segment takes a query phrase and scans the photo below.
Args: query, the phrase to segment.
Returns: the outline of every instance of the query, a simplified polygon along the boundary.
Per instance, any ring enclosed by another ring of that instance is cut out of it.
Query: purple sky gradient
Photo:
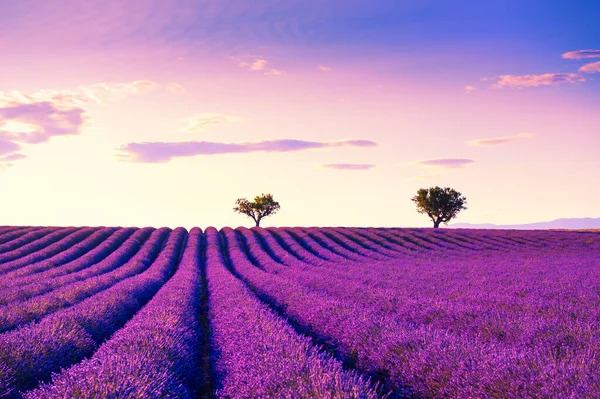
[[[597,181],[600,115],[600,62],[600,4],[594,2],[490,1],[415,2],[392,0],[311,0],[224,2],[219,0],[61,1],[0,1],[0,178],[8,195],[0,219],[4,224],[223,226],[245,223],[229,209],[236,198],[270,192],[283,204],[273,223],[283,225],[428,226],[428,221],[417,214],[410,199],[419,188],[437,185],[454,187],[469,198],[470,209],[459,216],[459,222],[511,224],[570,217],[596,217],[599,188],[589,182]],[[366,204],[373,213],[355,212]]]

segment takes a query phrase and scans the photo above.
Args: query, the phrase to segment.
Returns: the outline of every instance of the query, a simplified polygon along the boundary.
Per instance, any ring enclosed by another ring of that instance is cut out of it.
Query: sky
[[[270,192],[282,207],[278,213],[262,220],[261,226],[342,226],[419,227],[432,225],[411,200],[420,187],[452,187],[467,197],[467,208],[458,215],[455,222],[509,224],[528,223],[562,218],[599,217],[600,125],[600,7],[599,1],[532,1],[274,0],[60,0],[0,0],[0,184],[3,192],[0,225],[224,227],[254,224],[248,217],[232,212],[236,200]]]

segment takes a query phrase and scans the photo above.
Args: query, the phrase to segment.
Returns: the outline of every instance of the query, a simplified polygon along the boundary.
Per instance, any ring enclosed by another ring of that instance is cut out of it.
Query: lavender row
[[[369,258],[363,258],[359,261],[357,260],[344,258],[335,262],[319,259],[308,262],[303,258],[299,256],[290,256],[288,251],[284,247],[285,243],[269,238],[269,229],[253,228],[251,230],[241,227],[235,229],[237,234],[242,236],[246,245],[247,250],[253,257],[261,259],[261,265],[264,269],[273,270],[273,266],[277,270],[284,264],[288,272],[295,273],[295,271],[290,270],[290,266],[300,266],[301,270],[309,274],[314,273],[340,273],[344,276],[348,268],[361,270],[378,271],[392,268],[394,272],[398,271],[397,262],[399,258],[394,259],[387,262],[374,260]],[[264,256],[269,253],[273,253],[277,256],[270,259]],[[411,258],[407,256],[406,259],[410,260]]]
[[[422,236],[431,236],[436,239],[445,241],[477,251],[486,250],[500,250],[509,248],[509,246],[487,238],[483,236],[469,235],[460,234],[454,230],[450,230],[434,229],[437,231],[423,231],[419,234]],[[399,234],[396,228],[394,233]],[[403,234],[409,234],[408,232]]]
[[[193,398],[204,387],[201,369],[201,327],[198,319],[201,302],[200,257],[202,234],[197,227],[190,231],[178,269],[173,276],[141,310],[96,351],[92,357],[54,376],[51,382],[24,395],[27,399],[133,397],[156,398]]]
[[[292,261],[299,260],[304,264],[316,267],[323,267],[330,266],[347,259],[336,254],[330,255],[322,254],[328,250],[321,248],[321,252],[312,252],[307,249],[304,242],[299,242],[293,235],[281,228],[277,230],[271,228],[267,229],[257,228],[250,230],[260,241],[262,246],[267,248],[279,259],[281,263],[288,264]],[[246,231],[242,228],[235,229],[239,234]],[[369,259],[364,257],[360,259]]]
[[[328,259],[318,255],[318,252],[310,251],[305,244],[297,240],[288,232],[281,228],[268,228],[265,229],[282,248],[292,256],[302,260],[305,264],[318,265],[330,262]]]
[[[33,230],[15,239],[0,245],[0,263],[6,262],[27,254],[45,246],[43,245],[39,246],[40,242],[44,244],[48,242],[47,236],[51,236],[51,243],[53,238],[61,237],[66,231],[67,233],[74,231],[74,228],[54,227],[50,227]]]
[[[302,229],[311,236],[315,237],[320,235],[322,241],[327,242],[328,247],[337,248],[343,248],[348,251],[356,253],[377,260],[388,260],[392,258],[389,253],[381,253],[378,248],[363,242],[358,243],[344,234],[341,234],[339,229],[337,230],[330,228],[324,228],[310,232],[308,229]]]
[[[404,391],[405,384],[418,395],[425,397],[541,397],[595,397],[594,385],[598,380],[594,372],[598,364],[592,354],[599,349],[592,333],[596,328],[582,323],[569,332],[539,336],[536,346],[518,350],[427,326],[408,322],[356,301],[344,300],[304,287],[278,275],[270,274],[245,262],[233,262],[235,269],[260,292],[282,308],[290,318],[340,351],[344,355],[355,361],[358,368],[364,372],[387,376],[384,381],[395,390]],[[571,334],[580,334],[582,338],[575,341],[561,341]],[[563,342],[559,353],[554,350],[557,342]],[[236,237],[224,228],[224,233],[229,237]]]
[[[376,251],[387,256],[387,260],[394,259],[398,257],[404,257],[411,254],[416,250],[420,253],[425,249],[432,249],[436,250],[440,249],[451,250],[456,249],[444,244],[441,249],[439,244],[435,245],[421,238],[411,234],[410,241],[407,240],[408,237],[403,237],[405,240],[397,241],[371,229],[347,228],[327,228],[322,230],[331,234],[336,234],[339,236],[343,236],[349,240],[372,251]]]
[[[540,316],[546,307],[555,305],[554,300],[548,297],[553,292],[550,288],[541,297],[537,291],[525,301],[520,295],[519,283],[526,286],[531,279],[529,275],[515,275],[514,270],[503,265],[508,261],[518,265],[523,263],[524,254],[516,254],[511,258],[491,256],[476,262],[449,262],[443,258],[406,259],[402,264],[396,259],[393,264],[380,263],[368,266],[352,262],[340,263],[316,269],[300,262],[285,262],[286,267],[266,259],[260,264],[264,270],[285,277],[297,284],[320,291],[341,299],[359,302],[387,314],[395,314],[403,320],[479,337],[480,339],[501,341],[504,345],[535,346],[541,334],[551,326],[564,325],[556,314],[549,316]],[[569,285],[576,284],[582,271],[594,269],[593,259],[583,256],[575,270],[561,268],[559,274],[550,269],[551,281]],[[589,311],[569,303],[559,305],[567,313],[579,316],[578,324],[588,323],[592,317],[583,318]],[[571,253],[566,255],[558,252],[555,259],[544,258],[546,267],[570,260]],[[472,282],[481,281],[482,272],[486,274],[489,287],[483,288]],[[502,284],[510,289],[497,288],[489,284],[496,279],[503,279]],[[444,262],[442,267],[432,267],[435,262]],[[270,251],[278,252],[272,243]],[[469,285],[465,287],[460,285],[468,281]],[[258,234],[264,234],[263,230],[257,229]],[[570,329],[578,329],[572,324]],[[487,291],[485,297],[480,294]]]
[[[95,275],[85,280],[70,284],[40,296],[21,302],[12,302],[0,308],[0,332],[7,331],[21,325],[41,318],[59,309],[70,306],[100,291],[105,289],[126,278],[130,277],[143,271],[150,266],[158,254],[162,244],[169,233],[169,229],[162,228],[152,232],[147,241],[142,234],[142,240],[132,240],[128,245],[121,247],[122,251],[116,251],[97,266],[102,266],[104,274]],[[90,268],[85,271],[98,271],[98,270]]]
[[[211,342],[218,354],[215,367],[217,372],[219,388],[216,392],[217,398],[307,398],[329,398],[333,399],[352,398],[378,398],[377,394],[367,381],[352,372],[344,371],[340,363],[327,356],[312,345],[310,339],[297,334],[286,321],[280,318],[253,296],[243,284],[227,271],[220,245],[219,233],[213,228],[208,228],[206,234],[208,243],[207,252],[207,272],[209,296],[209,313],[211,324],[212,338]],[[234,263],[242,262],[248,263],[235,241],[226,240],[227,248],[223,248],[226,257],[230,257]],[[229,238],[236,238],[231,233]]]
[[[140,309],[146,304],[175,272],[181,249],[186,237],[186,229],[178,228],[171,232],[164,247],[150,267],[142,273],[121,281],[113,286],[69,308],[59,311],[37,323],[0,335],[0,363],[9,367],[0,368],[0,392],[6,392],[6,397],[20,397],[19,392],[34,388],[40,382],[48,381],[52,373],[75,364],[92,355],[98,346],[118,330]]]
[[[18,238],[27,233],[40,229],[40,227],[28,226],[8,226],[0,236],[0,246],[8,242]]]
[[[289,230],[290,234],[295,235],[304,242],[311,243],[313,247],[321,247],[322,254],[327,252],[334,255],[333,260],[339,261],[343,261],[347,259],[370,261],[385,258],[378,254],[368,251],[357,251],[352,247],[352,243],[347,243],[351,246],[346,245],[342,245],[338,242],[333,240],[330,236],[325,235],[321,230],[313,229],[294,228]]]
[[[451,296],[456,298],[458,293],[469,293],[461,296],[462,301],[470,300],[478,309],[493,306],[508,307],[515,296],[513,284],[520,279],[525,284],[531,280],[531,276],[522,276],[511,269],[506,275],[506,280],[502,286],[483,290],[470,282],[483,281],[474,271],[479,270],[470,264],[465,265],[464,261],[451,263],[447,263],[442,267],[430,267],[441,261],[447,262],[442,255],[434,258],[432,253],[428,258],[423,258],[399,262],[395,260],[391,263],[378,263],[376,267],[365,268],[362,264],[350,262],[334,264],[326,270],[320,268],[316,274],[303,263],[299,269],[280,268],[277,273],[288,273],[304,283],[326,290],[333,287],[334,283],[339,283],[339,295],[351,295],[351,287],[365,291],[360,297],[361,301],[377,298],[384,308],[390,309],[401,308],[403,303],[418,303],[410,305],[416,309],[423,309],[424,301],[428,300],[439,308],[442,301],[446,302],[444,309],[444,318],[439,317],[440,311],[432,320],[448,320],[448,316],[455,316],[448,310],[452,307],[452,301],[448,301],[444,296]],[[587,257],[580,252],[565,254],[563,248],[558,251],[546,250],[544,255],[558,257],[568,265],[571,256],[583,255],[582,260],[573,273],[567,273],[563,266],[554,280],[565,276],[574,277],[567,284],[574,284],[579,278],[577,274],[582,268]],[[499,270],[508,269],[502,263],[520,264],[526,256],[540,256],[535,248],[530,255],[525,251],[529,249],[524,247],[510,257],[488,257],[479,261],[484,262],[497,261]],[[467,267],[459,281],[448,281],[440,280],[439,276],[444,276],[445,280],[457,269],[464,269]],[[474,295],[478,292],[487,292],[487,301],[481,304]],[[484,266],[483,272],[489,274],[492,266]],[[469,281],[468,290],[458,284]],[[445,290],[441,290],[440,282],[444,282]],[[260,234],[264,234],[261,229],[255,229]],[[479,258],[479,255],[470,254],[469,256]],[[320,285],[316,282],[315,278],[320,278]],[[509,290],[502,290],[503,286],[508,286]],[[497,302],[492,304],[491,297]],[[413,299],[421,296],[417,302]],[[277,251],[271,247],[269,251]],[[426,320],[431,315],[425,315]],[[469,310],[464,311],[468,313],[473,313]],[[532,313],[539,313],[533,309]],[[369,285],[376,282],[375,286]]]
[[[152,228],[138,229],[131,228],[127,229],[121,229],[102,242],[102,244],[90,250],[84,245],[77,245],[72,248],[73,252],[69,251],[63,255],[58,255],[56,260],[33,264],[15,271],[12,279],[7,275],[1,286],[7,288],[0,291],[0,305],[42,294],[58,287],[99,274],[105,267],[107,263],[102,261],[109,256],[113,256],[111,264],[116,262],[118,257],[123,256],[129,251],[129,247],[147,238],[153,230]],[[72,255],[76,256],[83,251],[84,255],[62,264],[65,259],[69,259]],[[55,261],[60,265],[54,265]]]
[[[392,257],[397,257],[414,256],[417,251],[421,251],[424,249],[412,242],[392,237],[375,229],[368,228],[370,229],[360,228],[362,229],[355,229],[352,231],[364,240],[375,243],[380,246],[397,253]]]
[[[313,259],[309,262],[298,255],[294,256],[283,246],[287,245],[270,237],[269,230],[258,228],[249,229],[237,227],[236,232],[242,239],[245,252],[257,262],[260,268],[272,273],[287,273],[297,277],[302,276],[304,284],[312,277],[317,277],[326,280],[333,277],[349,280],[356,278],[355,273],[365,282],[373,281],[380,282],[373,274],[384,276],[384,282],[388,280],[395,280],[395,274],[402,270],[406,261],[412,262],[411,258],[407,256],[395,258],[386,262],[373,260],[368,258],[368,262],[345,259],[335,262],[325,261],[319,258]],[[298,266],[298,269],[290,266]],[[364,289],[361,285],[358,289]],[[370,273],[365,274],[366,270]]]
[[[327,250],[335,253],[341,256],[341,260],[348,259],[381,260],[390,258],[386,256],[358,245],[344,237],[339,237],[324,233],[324,229],[317,229],[295,228],[291,230],[295,233],[299,233],[304,235],[306,239],[313,241]]]
[[[68,235],[61,237],[58,241],[46,243],[39,243],[39,250],[28,254],[24,254],[11,261],[1,264],[0,265],[0,274],[3,274],[33,263],[43,261],[68,249],[77,244],[95,232],[99,230],[99,228],[77,228],[70,231]]]
[[[0,226],[0,236],[8,232],[16,230],[23,227],[19,226],[11,226],[3,225],[5,226]]]
[[[23,277],[38,273],[44,270],[55,269],[59,266],[74,260],[88,253],[117,231],[119,228],[101,228],[91,234],[79,242],[69,246],[61,252],[42,260],[24,265],[17,270],[12,271],[5,274],[0,282],[0,288],[23,284]]]
[[[511,249],[515,247],[511,244],[505,244],[493,239],[493,238],[483,234],[463,234],[463,230],[447,229],[431,229],[436,231],[426,230],[419,230],[420,235],[438,238],[438,239],[445,240],[471,246],[474,250],[493,250],[493,251],[505,249]],[[395,229],[397,234],[399,229]]]
[[[328,237],[324,235],[319,231],[315,229],[292,228],[290,229],[281,229],[294,238],[306,248],[319,257],[331,261],[338,261],[348,259],[357,259],[368,260],[373,258],[365,254],[354,252],[337,244]]]
[[[430,232],[425,232],[415,229],[409,231],[396,229],[391,229],[387,232],[381,231],[375,233],[383,237],[392,239],[393,240],[401,240],[402,243],[407,245],[411,244],[416,247],[417,250],[422,251],[423,249],[427,249],[436,251],[441,250],[451,251],[468,249],[473,250],[478,250],[482,248],[480,246],[473,248],[467,246],[456,240],[450,240],[437,234],[426,234]]]
[[[370,235],[367,231],[370,229],[354,228],[331,228],[322,230],[340,235],[353,242],[366,248],[371,251],[375,251],[388,257],[388,260],[409,255],[412,251],[396,242],[392,242],[383,238],[375,232],[370,231]]]
[[[298,235],[289,229],[279,227],[275,228],[270,227],[266,229],[285,250],[306,263],[319,265],[325,262],[332,262],[349,257],[359,259],[369,259],[365,257],[355,254],[340,253],[339,250],[337,254],[332,252],[328,249],[321,245],[311,238],[303,234]]]
[[[280,269],[289,271],[289,266],[296,265],[302,265],[302,270],[311,270],[309,273],[322,270],[326,268],[339,268],[339,265],[362,265],[363,271],[365,263],[372,265],[377,262],[367,257],[368,262],[351,261],[345,258],[336,261],[326,260],[317,257],[309,262],[299,256],[294,256],[282,246],[286,243],[277,241],[270,235],[268,230],[260,228],[252,228],[251,230],[241,227],[235,229],[236,235],[243,241],[243,250],[257,262],[262,269],[271,272],[280,272]],[[228,227],[222,231],[229,232]]]

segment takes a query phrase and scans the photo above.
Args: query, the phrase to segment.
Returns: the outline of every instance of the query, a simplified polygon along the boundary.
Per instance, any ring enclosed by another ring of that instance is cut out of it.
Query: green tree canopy
[[[247,215],[253,219],[257,227],[260,225],[260,221],[265,217],[276,213],[281,208],[278,202],[274,201],[272,194],[261,194],[260,196],[256,196],[252,202],[251,202],[245,198],[241,198],[236,201],[236,206],[232,209],[236,212]]]
[[[422,214],[426,214],[430,217],[434,224],[434,228],[438,228],[441,222],[447,224],[450,220],[456,217],[461,210],[466,210],[466,198],[459,192],[449,187],[441,188],[437,186],[426,189],[422,188],[418,190],[417,195],[412,198],[412,201],[416,203],[417,211]]]

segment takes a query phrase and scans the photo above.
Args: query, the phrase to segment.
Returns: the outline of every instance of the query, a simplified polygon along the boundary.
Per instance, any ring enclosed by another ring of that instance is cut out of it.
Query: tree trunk
[[[256,227],[259,227],[260,221],[260,219],[255,221],[256,223]]]
[[[439,221],[435,221],[434,224],[434,228],[439,228],[441,222]]]

